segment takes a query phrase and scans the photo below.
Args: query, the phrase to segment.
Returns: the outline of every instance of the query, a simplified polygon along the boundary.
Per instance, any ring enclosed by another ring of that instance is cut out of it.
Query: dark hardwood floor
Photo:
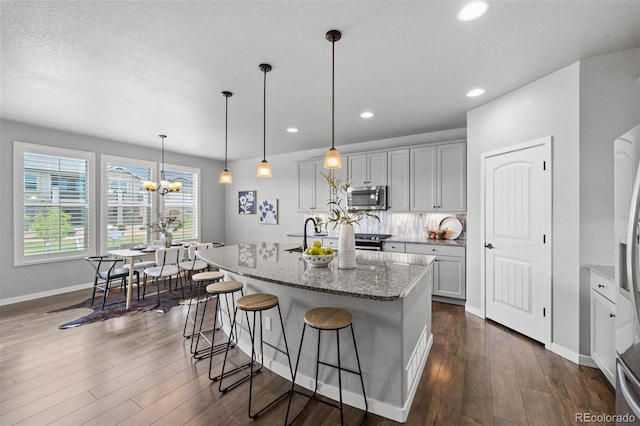
[[[80,316],[82,309],[46,314],[51,310],[78,302],[88,295],[83,291],[8,306],[0,307],[0,425],[116,425],[229,425],[246,424],[275,425],[283,423],[286,401],[279,403],[256,420],[247,418],[247,382],[222,395],[208,378],[208,360],[194,362],[189,352],[189,341],[181,338],[186,306],[176,307],[166,314],[146,312],[65,330],[57,329],[58,325]],[[575,413],[612,414],[616,411],[613,391],[599,370],[576,365],[546,350],[539,344],[499,325],[465,313],[461,306],[433,303],[434,343],[406,424],[411,425],[448,425],[469,424],[492,425],[575,425]],[[288,389],[287,381],[265,370],[255,378],[257,405]],[[335,425],[340,423],[338,411],[323,404],[313,403],[296,424],[317,425]],[[396,423],[371,414],[366,419],[366,425],[391,425]],[[352,424],[361,413],[349,407],[345,416]],[[303,398],[294,398],[294,410],[302,406]],[[221,362],[220,355],[213,362]]]

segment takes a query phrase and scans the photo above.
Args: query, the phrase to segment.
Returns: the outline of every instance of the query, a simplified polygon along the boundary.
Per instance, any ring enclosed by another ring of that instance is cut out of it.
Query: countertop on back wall
[[[402,237],[392,236],[384,240],[384,242],[405,243],[433,245],[442,245],[449,246],[466,247],[466,240],[462,239],[450,240],[439,240],[422,238]],[[338,237],[334,235],[319,235],[309,234],[308,237],[312,242],[314,238],[338,239]],[[295,233],[289,233],[285,235],[288,237],[303,237],[303,233],[299,232]]]

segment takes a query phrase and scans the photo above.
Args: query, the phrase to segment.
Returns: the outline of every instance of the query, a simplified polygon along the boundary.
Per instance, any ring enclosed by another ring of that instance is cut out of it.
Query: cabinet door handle
[[[604,288],[605,286],[606,285],[598,284],[599,289],[600,288]]]
[[[492,243],[485,243],[485,248],[492,249],[494,249],[494,245],[493,247]]]
[[[436,208],[438,206],[433,205],[432,208]]]
[[[609,313],[610,318],[614,318],[615,316],[615,314],[611,313]]]

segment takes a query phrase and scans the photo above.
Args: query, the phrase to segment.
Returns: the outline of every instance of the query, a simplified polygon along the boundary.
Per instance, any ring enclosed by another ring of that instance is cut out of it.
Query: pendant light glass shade
[[[338,169],[342,168],[341,156],[338,150],[333,147],[332,146],[327,153],[324,160],[324,169]]]
[[[257,177],[263,177],[268,178],[272,177],[272,173],[270,165],[266,160],[264,160],[260,162],[260,163],[257,170]]]
[[[260,163],[257,169],[257,177],[262,178],[270,178],[272,175],[271,168],[269,164],[266,159],[266,73],[271,71],[272,67],[268,64],[260,64],[259,68],[264,74],[264,82],[263,105],[263,159]]]
[[[224,169],[221,173],[219,177],[219,183],[224,184],[231,184],[232,182],[232,176],[228,169]]]
[[[334,79],[335,71],[335,42],[341,39],[341,33],[337,30],[331,30],[326,33],[326,39],[332,43],[332,124],[331,147],[327,153],[324,160],[324,169],[338,169],[342,168],[342,163],[340,154],[335,147],[334,132],[335,124],[334,126],[335,116],[335,77]]]
[[[232,93],[227,91],[223,91],[222,94],[225,98],[225,168],[221,173],[219,177],[219,183],[224,184],[232,184],[232,177],[227,167],[227,144],[228,122],[228,98],[232,96]]]

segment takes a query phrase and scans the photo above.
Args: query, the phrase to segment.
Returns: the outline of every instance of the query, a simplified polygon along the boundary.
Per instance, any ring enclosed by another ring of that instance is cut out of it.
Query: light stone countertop
[[[264,281],[308,290],[383,301],[397,300],[407,295],[426,272],[435,257],[427,255],[388,252],[356,251],[356,268],[351,270],[339,269],[337,257],[325,268],[310,268],[303,259],[301,253],[284,251],[298,245],[267,242],[258,243],[233,245],[197,251],[198,256],[206,262],[228,272]]]
[[[421,238],[403,237],[391,236],[382,242],[405,243],[432,245],[440,245],[449,246],[466,247],[466,240],[462,239],[450,240],[441,240]],[[321,238],[330,239],[338,239],[338,237],[334,235],[324,235],[308,234],[308,240],[310,244],[315,239]],[[303,237],[303,233],[299,232],[300,233],[289,233],[285,235],[288,237]]]
[[[601,265],[589,264],[591,265],[587,265],[590,270],[603,277],[606,278],[610,279],[611,281],[615,281],[615,267],[613,266],[605,265]]]

